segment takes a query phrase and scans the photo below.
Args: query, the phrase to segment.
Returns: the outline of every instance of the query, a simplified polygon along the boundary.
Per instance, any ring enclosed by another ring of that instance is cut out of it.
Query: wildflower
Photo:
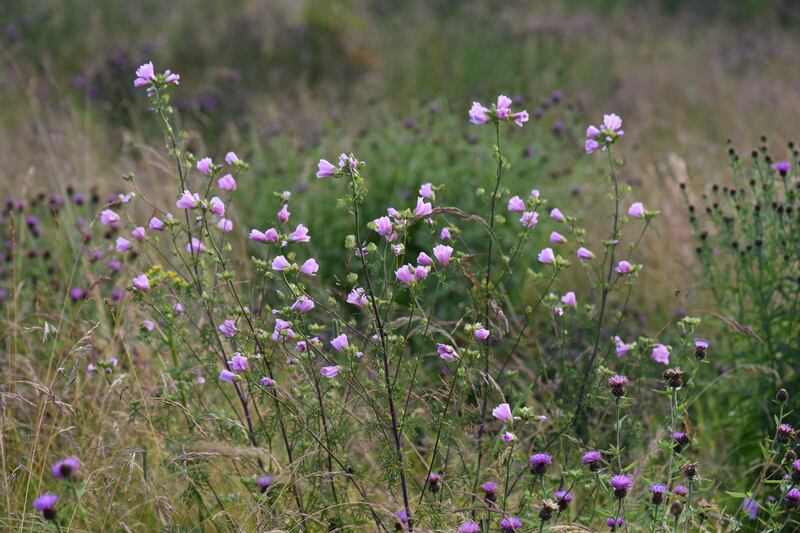
[[[242,356],[239,352],[235,352],[231,360],[227,361],[228,366],[231,371],[238,372],[245,372],[248,368],[248,361],[247,357]]]
[[[482,531],[480,526],[477,523],[469,521],[462,524],[458,529],[458,533],[479,533]]]
[[[513,417],[509,403],[502,403],[493,409],[492,416],[503,422],[508,422],[514,419]]]
[[[518,127],[523,127],[524,122],[525,124],[529,119],[529,113],[525,110],[512,114],[512,118]]]
[[[265,377],[261,378],[260,383],[261,385],[267,388],[271,388],[275,386],[276,382],[272,378],[268,377]]]
[[[195,193],[193,194],[186,189],[176,203],[176,206],[181,209],[190,209],[198,207],[200,204],[200,199],[199,194]]]
[[[552,464],[552,458],[549,454],[545,453],[534,453],[529,460],[531,473],[535,475],[542,476],[547,472],[548,466]]]
[[[134,81],[134,86],[138,87],[146,86],[157,80],[156,79],[154,70],[154,66],[152,62],[148,62],[138,67],[135,72],[137,77]]]
[[[276,243],[278,240],[278,233],[274,228],[270,228],[264,232],[262,232],[256,229],[251,229],[249,236],[250,240],[263,243]]]
[[[609,518],[605,521],[611,532],[612,531],[621,530],[625,524],[625,520],[621,517],[615,518]]]
[[[44,519],[54,521],[56,517],[56,511],[55,506],[59,499],[58,496],[51,493],[45,493],[35,499],[33,505],[35,510],[41,513]]]
[[[659,344],[654,347],[652,351],[651,356],[654,361],[665,365],[669,365],[669,361],[670,353],[669,348],[662,344]]]
[[[449,262],[453,249],[451,246],[443,245],[439,244],[433,248],[434,255],[441,266],[446,266]]]
[[[781,403],[785,403],[789,398],[789,394],[787,390],[783,388],[780,388],[776,394],[776,400]]]
[[[652,484],[650,488],[652,494],[651,499],[652,503],[658,505],[662,503],[664,499],[664,496],[668,489],[666,485],[660,484]]]
[[[621,260],[618,264],[615,270],[618,274],[623,275],[629,274],[632,271],[633,267],[630,262],[625,260]]]
[[[277,217],[280,222],[284,223],[288,221],[290,217],[291,214],[288,209],[288,204],[284,203],[281,208],[277,214]]]
[[[553,244],[562,244],[567,242],[567,240],[564,236],[559,233],[555,231],[553,231],[550,235],[550,242]]]
[[[395,273],[397,280],[404,284],[404,285],[409,286],[415,281],[415,273],[414,268],[410,263],[399,268]]]
[[[337,364],[332,366],[325,366],[320,369],[320,372],[322,376],[330,379],[336,377],[341,369]]]
[[[393,240],[395,234],[392,225],[392,223],[389,217],[384,216],[372,221],[375,225],[375,230],[379,235],[383,236],[389,240]]]
[[[218,328],[220,332],[228,338],[232,338],[236,333],[238,331],[234,321],[231,319],[226,319],[220,324]]]
[[[310,276],[315,276],[319,269],[319,265],[313,257],[307,260],[300,266],[299,271],[303,274]]]
[[[150,287],[148,278],[144,273],[133,278],[132,283],[133,287],[138,291],[145,292],[149,291]]]
[[[219,229],[226,233],[232,231],[233,227],[233,223],[230,219],[224,218],[220,218],[216,225]]]
[[[674,493],[677,497],[678,496],[684,497],[688,495],[688,491],[684,485],[678,484],[672,489],[673,495]]]
[[[419,265],[426,266],[431,266],[433,265],[433,261],[430,256],[428,256],[425,252],[421,252],[417,257],[417,262]]]
[[[214,167],[211,157],[206,157],[201,159],[197,162],[196,167],[200,172],[206,175],[210,175],[213,171]]]
[[[51,471],[54,477],[61,479],[69,479],[77,476],[80,466],[80,462],[78,458],[74,456],[68,457],[58,461],[54,464]]]
[[[265,475],[258,478],[255,483],[260,489],[262,493],[266,493],[274,483],[274,479],[267,475]]]
[[[119,216],[113,211],[109,209],[104,209],[100,215],[100,220],[103,225],[108,225],[117,223],[119,220]]]
[[[787,176],[788,173],[791,167],[790,163],[786,161],[779,161],[772,164],[772,168],[776,171],[783,177]]]
[[[367,303],[367,297],[364,289],[360,287],[355,287],[348,295],[346,300],[347,302],[360,308],[364,307]]]
[[[130,249],[131,245],[130,241],[122,237],[118,237],[116,240],[116,251],[122,253],[126,252]]]
[[[784,497],[784,501],[791,507],[797,507],[800,502],[800,491],[796,488],[791,488],[788,492]]]
[[[430,203],[426,203],[422,197],[418,197],[417,202],[415,209],[415,216],[422,217],[430,215],[432,212],[432,206]]]
[[[747,513],[750,520],[755,520],[757,517],[759,509],[758,503],[756,500],[749,498],[745,498],[743,502],[743,510]]]
[[[429,484],[431,492],[435,493],[439,491],[441,482],[444,477],[440,474],[432,472],[428,476],[427,480]]]
[[[149,228],[154,231],[162,231],[165,227],[165,225],[163,221],[162,221],[158,218],[154,216],[150,219],[149,224]]]
[[[70,288],[69,295],[70,299],[74,302],[82,301],[86,296],[86,292],[82,288],[76,287]]]
[[[783,444],[787,444],[790,439],[794,435],[794,431],[791,425],[783,423],[778,426],[777,431],[777,440]]]
[[[210,200],[209,204],[209,208],[212,213],[217,216],[223,216],[225,212],[225,206],[221,199],[215,196]]]
[[[485,499],[490,502],[494,502],[496,499],[496,491],[497,485],[493,482],[486,482],[482,484],[481,489],[483,491]]]
[[[419,195],[427,199],[431,199],[435,198],[435,193],[433,189],[432,183],[425,183],[420,187],[419,191]]]
[[[340,334],[340,335],[331,340],[331,345],[336,351],[340,352],[344,352],[348,348],[349,344],[348,338],[347,338],[346,334]]]
[[[620,398],[626,395],[626,391],[625,385],[627,385],[629,381],[627,377],[623,375],[615,375],[608,379],[608,384],[611,389],[612,395],[616,398]]]
[[[137,227],[131,232],[133,237],[138,241],[143,241],[146,237],[146,231],[144,227],[140,226],[138,227]]]
[[[481,327],[476,330],[475,331],[474,336],[476,340],[485,340],[489,337],[490,333],[488,329]]]
[[[503,441],[507,443],[515,441],[517,438],[514,433],[509,432],[505,432],[501,437]]]
[[[437,351],[441,359],[447,361],[453,361],[457,353],[454,347],[445,344],[437,343]]]
[[[324,159],[320,159],[318,163],[318,171],[316,174],[317,178],[331,177],[335,175],[337,168],[332,164],[328,161]]]
[[[590,260],[594,258],[595,254],[588,249],[584,247],[580,247],[577,251],[577,258],[581,260]]]
[[[193,236],[190,241],[187,245],[187,251],[194,255],[202,253],[205,251],[205,247],[199,239]]]
[[[282,271],[291,265],[286,258],[282,254],[273,259],[271,266],[273,270]]]
[[[519,220],[522,225],[527,229],[531,229],[537,225],[538,221],[538,214],[534,211],[527,211],[522,214]]]
[[[696,338],[695,341],[695,357],[699,360],[703,360],[705,357],[710,344],[706,339]]]
[[[220,371],[219,378],[220,381],[224,381],[229,382],[234,381],[239,378],[236,374],[226,369],[224,369]]]
[[[555,254],[551,248],[545,248],[539,252],[537,257],[539,261],[544,264],[553,264],[555,261]]]
[[[513,196],[508,202],[508,211],[513,212],[523,212],[525,209],[525,202],[518,196]]]
[[[675,453],[681,453],[684,447],[690,443],[690,439],[688,435],[683,432],[677,431],[673,433],[673,440]]]
[[[577,306],[576,296],[573,291],[569,291],[561,298],[561,302],[565,305],[573,308]]]
[[[645,212],[644,208],[643,203],[639,202],[634,202],[630,207],[628,211],[628,216],[635,218],[641,218],[644,216]]]
[[[611,145],[620,137],[624,135],[624,131],[621,129],[622,123],[622,119],[618,116],[614,114],[606,114],[604,117],[602,128],[598,128],[592,125],[587,128],[586,135],[587,139],[585,143],[585,149],[587,153],[591,153],[601,148]]]
[[[173,306],[173,311],[175,316],[180,316],[184,311],[184,307],[180,302],[176,302]]]
[[[469,116],[470,120],[473,124],[478,125],[485,124],[489,119],[489,114],[490,110],[482,105],[478,102],[473,102],[471,109],[469,111]]]
[[[314,302],[310,299],[303,295],[291,306],[291,310],[304,314],[312,310],[315,306]]]
[[[663,375],[665,380],[667,380],[669,387],[679,389],[682,385],[682,379],[684,372],[679,368],[668,368]]]
[[[599,470],[601,466],[602,460],[602,456],[601,452],[597,451],[590,451],[585,453],[582,457],[582,464],[589,466],[589,469],[594,472]]]
[[[142,327],[148,331],[152,332],[155,328],[155,325],[151,320],[147,319],[142,322]]]
[[[290,339],[294,338],[294,332],[290,327],[291,323],[287,321],[277,318],[276,322],[272,336],[272,339],[276,341],[280,340],[285,337],[285,338]]]
[[[550,218],[558,222],[565,222],[566,219],[562,212],[557,208],[553,208],[550,212],[549,217],[550,215]]]
[[[616,475],[611,478],[609,482],[610,486],[614,489],[614,494],[616,498],[621,499],[625,498],[625,497],[632,486],[632,480],[628,477],[624,475]]]
[[[497,99],[496,110],[497,118],[501,120],[507,119],[511,113],[510,107],[512,104],[512,100],[504,95],[499,95]]]
[[[404,524],[408,522],[408,517],[407,513],[403,510],[401,510],[396,512],[396,516],[400,524]],[[402,529],[404,527],[401,525],[399,525],[398,529]]]
[[[231,174],[226,174],[217,180],[218,187],[222,190],[228,191],[232,191],[236,190],[237,184],[234,178]]]
[[[522,529],[523,525],[522,521],[518,518],[514,516],[510,516],[502,519],[499,523],[502,533],[515,533]]]
[[[681,468],[683,473],[690,481],[696,477],[698,473],[698,463],[694,462],[690,462],[684,464]]]
[[[308,233],[309,229],[302,224],[299,224],[294,231],[289,235],[289,239],[293,242],[298,242],[302,243],[309,242],[311,239]]]
[[[564,511],[573,500],[574,498],[572,493],[567,491],[559,490],[554,493],[554,497],[558,505],[559,510]]]

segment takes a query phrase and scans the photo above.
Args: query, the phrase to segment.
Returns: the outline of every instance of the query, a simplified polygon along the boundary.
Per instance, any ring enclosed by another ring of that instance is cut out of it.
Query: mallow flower
[[[514,419],[513,417],[509,403],[503,403],[495,407],[492,411],[492,416],[499,420],[503,422],[508,422]]]
[[[302,274],[310,276],[315,276],[319,269],[319,265],[314,258],[310,258],[303,263],[300,267],[299,270]]]
[[[433,248],[434,255],[441,266],[446,266],[449,262],[453,250],[454,249],[450,246],[439,244]]]
[[[231,174],[226,174],[217,180],[218,186],[221,190],[230,191],[235,191],[237,184],[234,178]]]
[[[545,248],[539,252],[537,257],[539,261],[544,264],[553,264],[555,261],[555,254],[551,248]]]
[[[630,207],[627,213],[629,217],[636,218],[641,218],[644,216],[645,210],[642,202],[634,202]]]
[[[336,351],[340,352],[344,352],[347,348],[349,346],[349,342],[346,334],[340,334],[340,335],[331,340],[331,345]]]
[[[525,202],[518,196],[513,196],[508,202],[508,211],[513,212],[523,212],[525,209]]]
[[[210,175],[213,171],[214,167],[211,157],[206,157],[199,160],[196,165],[197,169],[202,173],[206,175]]]

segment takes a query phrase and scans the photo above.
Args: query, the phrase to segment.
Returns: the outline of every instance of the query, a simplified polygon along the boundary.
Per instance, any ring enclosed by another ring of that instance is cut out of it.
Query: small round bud
[[[782,388],[777,391],[776,396],[776,400],[781,403],[783,403],[787,402],[789,398],[789,394],[787,390],[783,388]]]

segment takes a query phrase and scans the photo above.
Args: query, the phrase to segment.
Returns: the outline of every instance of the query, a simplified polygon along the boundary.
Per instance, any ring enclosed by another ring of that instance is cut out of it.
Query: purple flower
[[[485,340],[489,337],[490,333],[491,332],[487,329],[482,327],[475,330],[474,336],[476,340]]]
[[[469,521],[462,524],[458,529],[458,533],[481,533],[481,526],[474,522]]]
[[[320,372],[322,376],[330,379],[336,377],[341,369],[337,364],[332,366],[325,366],[321,368]]]
[[[334,176],[338,168],[332,164],[328,161],[324,159],[320,159],[318,163],[318,171],[315,176],[318,178],[330,177]]]
[[[575,499],[572,493],[564,490],[559,490],[554,493],[554,497],[558,505],[560,510],[565,510],[570,503]]]
[[[615,475],[610,479],[609,483],[614,490],[614,494],[618,499],[622,499],[625,497],[632,486],[632,480],[628,476],[622,475]]]
[[[789,505],[793,506],[797,506],[800,502],[800,491],[796,488],[791,488],[785,496],[784,499]]]
[[[594,258],[595,254],[588,249],[584,247],[580,247],[577,251],[577,258],[581,260],[590,260]]]
[[[133,237],[138,241],[143,241],[146,237],[146,231],[144,227],[140,226],[138,227],[137,227],[131,232]]]
[[[625,260],[621,260],[618,264],[615,270],[618,274],[623,275],[629,274],[632,271],[633,267],[630,262]]]
[[[52,468],[52,473],[54,477],[61,479],[68,479],[77,476],[80,466],[80,462],[78,458],[74,456],[71,456],[60,460],[55,463]]]
[[[152,62],[149,62],[144,64],[137,68],[135,72],[137,77],[134,81],[134,86],[137,87],[147,86],[148,85],[156,80],[154,69],[154,66]]]
[[[595,471],[599,470],[603,459],[602,457],[602,453],[598,451],[590,451],[585,453],[582,457],[582,464],[589,466],[591,471]]]
[[[559,233],[555,231],[553,231],[550,235],[550,242],[553,244],[562,244],[567,242],[567,240],[564,236]]]
[[[431,199],[435,198],[435,194],[433,188],[432,183],[425,183],[420,187],[419,191],[419,195],[427,199]]]
[[[130,241],[129,241],[123,237],[118,237],[116,240],[116,251],[122,253],[126,252],[130,249],[131,245]]]
[[[494,495],[494,492],[495,494],[497,488],[497,484],[493,482],[489,481],[482,484],[481,489],[484,493],[486,495]]]
[[[516,533],[517,531],[522,529],[523,525],[522,521],[518,518],[514,516],[510,516],[500,520],[499,524],[502,532],[505,533]]]
[[[629,346],[623,342],[619,336],[615,336],[614,339],[615,346],[615,350],[617,357],[621,357],[625,355],[629,350]]]
[[[256,479],[256,484],[260,489],[263,494],[274,484],[273,478],[267,475],[265,475]]]
[[[155,323],[148,319],[145,319],[142,323],[142,327],[148,331],[153,331],[155,328]]]
[[[447,361],[453,361],[457,354],[455,348],[449,345],[440,343],[437,346],[437,351],[441,359]]]
[[[103,225],[116,224],[119,220],[119,216],[113,211],[109,209],[106,209],[101,212],[100,216],[100,220]]]
[[[149,224],[149,228],[154,231],[162,231],[165,227],[165,225],[163,221],[162,221],[158,218],[154,216],[150,219]]]
[[[249,239],[257,242],[266,243],[274,243],[278,241],[278,232],[273,228],[269,228],[266,232],[262,232],[256,229],[252,229],[249,235]]]
[[[240,162],[240,160],[236,153],[232,151],[228,151],[226,155],[224,161],[229,165],[233,165],[238,162]]]
[[[198,207],[200,204],[200,199],[199,194],[196,193],[192,194],[189,190],[184,190],[181,196],[176,203],[176,206],[181,209],[190,209]]]
[[[192,237],[190,241],[187,245],[187,251],[193,255],[197,255],[204,252],[205,248],[201,241],[197,237]]]
[[[219,375],[219,380],[228,382],[235,381],[238,377],[236,374],[226,369],[222,369]]]
[[[755,520],[758,514],[759,508],[758,502],[756,500],[749,498],[745,498],[743,502],[743,510],[747,513],[750,520]]]
[[[443,245],[439,244],[433,248],[434,255],[441,266],[446,266],[449,262],[453,249],[451,246]]]
[[[786,161],[779,161],[772,164],[773,169],[780,173],[783,177],[787,175],[791,167],[790,163]]]
[[[300,267],[299,270],[302,274],[310,276],[315,276],[320,267],[314,258],[310,258],[303,263]]]
[[[415,216],[422,217],[430,215],[432,212],[432,207],[431,203],[426,203],[422,197],[418,197],[417,202],[415,209]]]
[[[216,224],[217,228],[221,230],[226,233],[232,231],[233,227],[233,222],[229,219],[225,218],[221,218]]]
[[[304,314],[312,310],[315,306],[314,302],[310,299],[303,295],[291,306],[292,311],[295,311]]]
[[[625,521],[623,517],[613,518],[607,518],[606,522],[611,531],[614,531],[618,529],[622,529],[625,525]]]
[[[525,209],[525,203],[519,196],[515,196],[508,200],[508,211],[513,212],[523,212]]]
[[[148,278],[144,273],[133,278],[132,283],[133,287],[137,290],[142,292],[146,292],[150,290],[150,286]]]
[[[238,372],[245,372],[248,368],[248,359],[237,352],[233,356],[231,360],[227,361],[228,366],[231,371]]]
[[[271,388],[275,386],[276,382],[272,378],[268,377],[265,377],[261,378],[260,383],[261,385],[267,388]]]
[[[651,358],[655,361],[665,365],[669,365],[669,361],[670,353],[669,349],[663,344],[657,344],[653,349],[651,354]]]
[[[236,326],[234,320],[230,319],[226,319],[220,324],[218,328],[220,332],[228,338],[233,338],[237,331],[238,331]]]
[[[348,338],[347,338],[346,334],[340,334],[340,335],[331,340],[331,345],[336,351],[340,352],[344,352],[348,348],[349,344]]]
[[[507,442],[512,442],[516,440],[516,436],[513,433],[509,432],[505,432],[501,437],[504,442],[509,443]]]
[[[367,297],[364,289],[360,287],[355,287],[348,295],[346,300],[347,302],[360,308],[364,307],[367,303]]]
[[[527,229],[531,229],[537,225],[538,221],[538,214],[534,211],[527,211],[522,214],[519,220],[522,225]]]
[[[508,97],[504,95],[499,95],[497,99],[496,110],[497,118],[501,120],[506,120],[510,116],[511,112],[510,106],[513,104],[512,100]]]
[[[492,416],[503,422],[508,422],[514,419],[513,417],[509,403],[502,403],[493,409]]]
[[[309,229],[302,224],[299,224],[294,231],[289,235],[289,239],[293,242],[298,242],[302,243],[309,242],[311,239],[308,233]]]
[[[565,305],[571,307],[577,307],[576,295],[573,291],[569,291],[561,298],[561,302]]]
[[[536,475],[542,476],[546,473],[548,466],[552,464],[552,458],[549,454],[545,453],[534,453],[529,460],[531,472]]]
[[[679,484],[674,487],[672,491],[675,495],[679,496],[684,497],[688,495],[688,491],[686,487],[683,485]]]
[[[55,520],[56,514],[55,506],[59,499],[58,496],[51,493],[45,493],[35,499],[33,505],[34,509],[42,514],[43,517],[48,520]]]
[[[418,256],[417,258],[417,262],[419,265],[426,266],[431,266],[433,265],[433,261],[430,256],[428,256],[425,252],[421,252]]]
[[[591,153],[599,149],[612,144],[620,137],[624,135],[624,131],[621,129],[622,125],[622,120],[617,114],[604,114],[603,124],[601,128],[592,125],[587,128],[585,148],[587,153]]]
[[[69,295],[70,299],[74,302],[77,302],[86,298],[86,292],[82,288],[76,287],[70,288]]]
[[[210,175],[213,171],[214,167],[211,157],[206,157],[199,160],[196,165],[197,169],[202,173],[206,175]]]
[[[483,106],[478,102],[473,102],[469,114],[470,122],[477,125],[485,124],[489,119],[489,109]]]
[[[285,269],[290,266],[290,264],[283,255],[279,255],[273,259],[271,266],[273,270],[280,271]]]
[[[237,184],[235,180],[231,174],[226,174],[217,180],[218,186],[221,190],[230,191],[235,191]]]
[[[288,221],[290,217],[291,213],[288,209],[288,204],[284,203],[281,208],[277,214],[277,217],[280,222],[284,223]]]
[[[440,239],[444,241],[450,240],[451,238],[451,234],[448,228],[444,227],[441,231],[440,235]]]
[[[523,127],[523,124],[529,120],[529,113],[525,110],[512,114],[512,118],[518,127]]]
[[[549,217],[550,215],[550,218],[558,222],[564,222],[566,219],[564,215],[562,213],[558,208],[553,208],[550,212]]]
[[[555,261],[555,254],[551,248],[545,248],[539,252],[538,257],[539,262],[546,264],[553,264]]]
[[[415,274],[414,267],[410,264],[406,264],[395,271],[396,279],[405,285],[410,286],[415,280]]]
[[[393,229],[392,223],[389,217],[384,216],[374,220],[373,222],[375,225],[375,230],[378,234],[383,236],[389,240],[393,240],[396,235]]]
[[[634,202],[630,207],[628,211],[628,216],[635,218],[641,218],[645,215],[645,210],[642,202]]]
[[[225,206],[221,199],[215,196],[210,200],[209,204],[209,208],[212,213],[217,216],[223,216],[225,213]]]

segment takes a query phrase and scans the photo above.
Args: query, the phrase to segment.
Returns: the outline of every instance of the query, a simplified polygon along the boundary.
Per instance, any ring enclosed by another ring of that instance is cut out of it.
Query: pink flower
[[[449,262],[453,250],[454,249],[450,246],[439,244],[433,248],[434,255],[441,266],[446,266]]]
[[[336,377],[340,371],[340,367],[337,365],[332,366],[325,366],[321,368],[320,372],[323,377],[330,379]]]
[[[198,161],[196,166],[198,170],[202,173],[209,176],[212,172],[214,167],[211,157],[205,157]]]
[[[601,147],[599,143],[596,141],[592,139],[587,139],[585,142],[584,148],[586,152],[586,153],[590,154],[596,151]]]
[[[554,244],[562,244],[567,242],[567,239],[562,235],[555,231],[553,231],[550,235],[550,242]]]
[[[273,270],[280,271],[285,269],[291,265],[286,258],[281,254],[273,259],[271,266]]]
[[[581,260],[590,260],[594,258],[595,254],[588,249],[584,247],[580,247],[577,251],[577,258]]]
[[[428,256],[425,252],[421,252],[418,256],[417,258],[417,262],[419,265],[426,266],[431,266],[433,265],[433,261],[430,256]]]
[[[437,346],[437,351],[441,359],[447,361],[454,361],[456,354],[456,350],[452,346],[444,344],[439,343]]]
[[[562,213],[558,208],[553,208],[550,212],[550,217],[554,220],[558,221],[559,222],[563,222],[565,221],[565,217]]]
[[[619,336],[615,336],[614,339],[615,346],[615,350],[617,357],[621,357],[625,355],[629,350],[629,346],[625,343],[622,340]]]
[[[219,380],[229,382],[236,380],[238,377],[236,374],[226,369],[222,369],[219,375]]]
[[[511,113],[510,107],[512,104],[512,100],[508,97],[504,95],[499,95],[497,99],[496,111],[498,119],[503,120],[507,119]]]
[[[625,260],[620,261],[615,269],[616,272],[621,275],[629,274],[632,270],[632,264]]]
[[[193,194],[189,191],[185,190],[179,199],[176,203],[176,207],[183,209],[190,209],[198,207],[200,204],[200,198],[198,193]]]
[[[144,64],[137,68],[135,72],[137,77],[134,81],[134,86],[139,87],[146,86],[156,80],[154,69],[154,66],[152,62],[149,62]]]
[[[419,195],[426,199],[430,199],[434,198],[435,194],[433,188],[432,183],[425,183],[420,187],[419,191]]]
[[[150,290],[150,286],[148,277],[144,273],[133,278],[132,282],[133,288],[141,292],[146,292]]]
[[[441,240],[445,241],[451,239],[451,234],[449,230],[446,227],[441,230],[440,236]]]
[[[223,202],[219,198],[215,196],[210,200],[209,205],[210,210],[214,215],[219,216],[223,216],[225,213],[225,206]]]
[[[471,109],[469,110],[469,114],[470,122],[477,125],[485,124],[489,120],[488,112],[489,114],[489,109],[483,106],[478,102],[473,102]]]
[[[669,365],[670,352],[668,348],[662,344],[657,344],[654,348],[651,355],[652,359],[657,362],[665,365]]]
[[[555,261],[555,256],[553,250],[550,248],[545,248],[539,252],[538,257],[539,262],[546,264],[553,264]]]
[[[318,171],[316,174],[317,178],[331,177],[335,175],[337,168],[332,164],[328,161],[324,159],[320,159],[318,163]]]
[[[116,240],[116,251],[122,253],[126,252],[130,249],[131,245],[130,241],[122,237],[118,237]]]
[[[205,247],[199,239],[195,237],[192,237],[190,242],[187,246],[187,251],[193,255],[202,253],[205,251]]]
[[[344,352],[348,348],[349,344],[348,338],[347,338],[346,334],[340,334],[340,335],[331,340],[331,345],[335,350],[339,352]]]
[[[173,306],[173,311],[175,316],[179,316],[183,314],[184,310],[184,307],[180,302],[176,302]]]
[[[232,338],[236,334],[237,330],[235,323],[232,319],[226,319],[220,324],[218,328],[221,333],[227,337]]]
[[[418,197],[418,198],[415,210],[415,214],[418,216],[429,216],[432,212],[432,205],[429,203],[425,203],[422,197]]]
[[[562,296],[561,301],[564,305],[571,307],[577,307],[576,295],[573,291],[569,291],[564,295]]]
[[[407,264],[400,267],[395,273],[397,280],[404,284],[404,285],[409,286],[414,282],[415,278],[414,268],[411,264]]]
[[[235,191],[237,184],[234,178],[231,174],[226,174],[217,180],[218,186],[221,190],[230,191]]]
[[[512,117],[517,126],[522,127],[524,123],[526,123],[529,119],[529,113],[525,110],[513,114]]]
[[[513,212],[523,212],[525,209],[525,203],[519,196],[515,196],[508,200],[508,211]]]
[[[142,241],[146,238],[146,231],[144,227],[139,226],[132,230],[132,235],[136,240],[141,242]]]
[[[510,432],[504,432],[502,436],[502,440],[505,442],[512,442],[516,440],[516,435]]]
[[[524,227],[530,229],[536,226],[538,222],[538,213],[531,211],[525,211],[519,220]]]
[[[100,220],[103,225],[107,225],[117,223],[119,220],[119,216],[113,211],[109,209],[106,209],[101,212],[100,216]]]
[[[249,235],[250,240],[252,240],[263,243],[274,243],[278,241],[278,232],[273,228],[271,228],[265,232],[262,232],[256,229],[252,229]]]
[[[233,222],[229,219],[223,218],[219,218],[221,219],[217,222],[216,226],[224,232],[228,232],[232,231],[233,227]]]
[[[391,241],[394,234],[392,223],[389,217],[383,216],[373,221],[375,225],[375,231],[380,235],[386,238]]]
[[[634,202],[630,207],[628,211],[628,216],[635,218],[643,218],[645,210],[642,202]]]
[[[309,242],[311,239],[308,233],[309,229],[302,224],[299,224],[293,232],[288,236],[292,242],[298,242],[302,243]]]
[[[153,331],[155,328],[155,324],[150,320],[147,319],[142,322],[142,326],[148,331]]]
[[[237,372],[245,372],[248,368],[248,358],[243,356],[237,352],[233,355],[232,359],[227,361],[228,366],[232,371]]]
[[[158,218],[154,216],[150,219],[149,224],[149,228],[154,231],[162,231],[165,227],[165,225],[163,221],[162,221]]]
[[[415,280],[422,280],[426,278],[430,270],[430,267],[420,266],[416,266],[414,270],[414,276]]]
[[[319,265],[314,258],[310,258],[303,263],[300,267],[299,270],[302,274],[310,276],[315,276],[319,269]]]
[[[474,336],[476,340],[485,340],[489,337],[490,333],[488,329],[481,327],[474,332]]]
[[[355,287],[348,295],[346,300],[347,302],[360,308],[364,307],[367,303],[367,297],[364,289],[360,287]]]
[[[228,165],[232,165],[240,161],[240,160],[236,153],[232,151],[229,151],[226,155],[225,157],[225,161]]]
[[[314,302],[308,298],[303,294],[291,307],[291,309],[302,314],[306,313],[314,308],[315,306]]]
[[[509,403],[502,403],[493,409],[492,416],[503,422],[508,422],[512,420],[513,416],[510,407]]]
[[[287,222],[289,219],[291,214],[288,209],[288,204],[283,204],[277,215],[278,220],[283,223]]]

